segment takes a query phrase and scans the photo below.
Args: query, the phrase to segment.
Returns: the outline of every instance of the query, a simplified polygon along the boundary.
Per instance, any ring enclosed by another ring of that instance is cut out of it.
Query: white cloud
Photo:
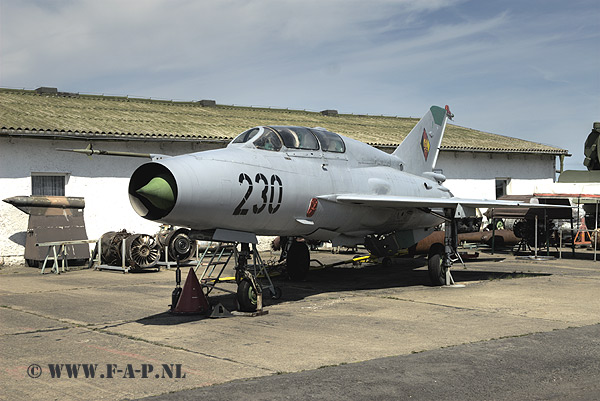
[[[87,0],[40,1],[2,0],[0,7],[0,86],[17,87],[58,86],[61,90],[182,99],[213,98],[222,103],[315,109],[336,108],[344,112],[421,116],[430,104],[450,103],[457,117],[457,124],[570,148],[580,147],[563,138],[568,127],[591,127],[592,120],[600,120],[600,35],[596,21],[600,20],[600,4],[590,1],[551,3],[542,1],[489,3],[448,0],[414,1],[410,0],[346,1],[221,0],[217,2],[174,0],[103,1]]]

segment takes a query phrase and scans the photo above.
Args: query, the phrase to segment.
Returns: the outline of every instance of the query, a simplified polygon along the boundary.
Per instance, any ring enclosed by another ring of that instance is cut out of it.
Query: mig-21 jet
[[[133,173],[129,186],[129,197],[134,210],[144,218],[161,223],[190,228],[186,234],[177,236],[175,247],[182,253],[190,253],[191,239],[208,239],[246,244],[258,242],[256,236],[280,236],[289,238],[286,244],[288,274],[294,279],[301,279],[308,273],[310,259],[308,245],[296,239],[331,241],[333,246],[354,246],[363,243],[375,256],[391,256],[425,238],[437,226],[458,217],[473,216],[474,208],[513,207],[549,207],[544,205],[504,201],[456,198],[444,185],[445,177],[434,170],[447,120],[453,117],[448,107],[432,106],[393,153],[389,154],[361,142],[324,129],[293,126],[259,126],[241,133],[225,148],[175,156],[148,155],[152,161],[142,165]],[[446,229],[445,247],[432,248],[428,262],[429,275],[434,285],[449,284],[453,250],[451,230]],[[107,152],[88,149],[79,151],[88,154]]]

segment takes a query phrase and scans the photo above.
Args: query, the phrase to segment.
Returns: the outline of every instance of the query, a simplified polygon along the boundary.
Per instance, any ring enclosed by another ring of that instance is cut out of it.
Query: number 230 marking
[[[254,183],[262,186],[261,199],[262,203],[253,205],[252,210],[253,214],[258,214],[267,208],[268,214],[273,214],[277,212],[281,206],[283,190],[282,180],[276,175],[272,175],[269,182],[266,176],[260,173],[256,174],[254,182],[252,181],[251,177],[244,173],[240,173],[239,178],[239,182],[241,186],[245,181],[248,185],[248,188],[244,196],[241,201],[234,210],[233,215],[246,215],[250,209],[243,207],[253,193]],[[277,192],[277,200],[275,200],[275,195]]]

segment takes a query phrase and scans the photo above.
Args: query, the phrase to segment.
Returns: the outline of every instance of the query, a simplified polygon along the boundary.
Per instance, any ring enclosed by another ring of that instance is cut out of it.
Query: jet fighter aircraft
[[[409,247],[425,237],[438,225],[469,214],[477,207],[526,207],[547,206],[514,202],[455,198],[443,184],[445,177],[434,170],[447,120],[453,117],[448,107],[432,106],[393,153],[388,154],[369,145],[324,129],[292,126],[263,126],[252,128],[238,135],[226,148],[176,156],[149,155],[152,161],[142,165],[133,173],[129,186],[129,198],[134,209],[141,217],[161,223],[190,228],[189,237],[245,243],[257,243],[256,235],[272,235],[289,237],[287,252],[287,270],[292,279],[302,279],[308,271],[310,258],[307,245],[294,239],[329,241],[335,246],[365,244],[370,251],[380,256],[392,256],[400,249]],[[429,258],[429,273],[434,285],[444,285],[450,278],[447,271],[451,264],[451,230],[447,230],[445,249],[437,249]],[[184,254],[191,249],[189,238],[177,236],[174,247]],[[111,154],[106,152],[87,149],[79,152]]]

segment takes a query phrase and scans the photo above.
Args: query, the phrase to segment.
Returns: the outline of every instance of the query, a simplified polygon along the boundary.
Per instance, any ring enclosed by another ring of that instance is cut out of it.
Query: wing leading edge
[[[373,195],[349,194],[343,194],[341,195],[331,195],[319,197],[321,199],[339,203],[376,207],[399,208],[456,208],[460,205],[475,208],[570,208],[570,206],[560,205],[553,205],[515,201],[509,201],[459,198],[454,197],[450,198],[436,198],[401,196]]]

